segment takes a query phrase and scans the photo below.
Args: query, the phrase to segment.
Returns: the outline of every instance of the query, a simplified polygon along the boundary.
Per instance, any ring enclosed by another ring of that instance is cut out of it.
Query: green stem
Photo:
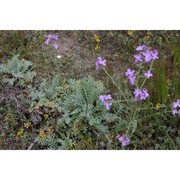
[[[140,67],[138,71],[136,74],[136,76],[138,76],[136,83],[137,88],[139,89],[139,84],[138,83],[140,78],[140,74],[139,76],[141,69]],[[142,65],[141,64],[141,66],[142,66]]]
[[[133,112],[131,117],[132,121],[130,121],[128,128],[125,134],[126,136],[128,133],[130,128],[135,116],[136,116],[137,110],[138,109],[136,105],[135,111],[134,109],[134,112]],[[132,137],[132,132],[131,135]],[[131,112],[132,112],[132,111],[131,110]]]
[[[145,78],[140,88],[141,90],[142,88],[145,83],[147,79],[148,78]]]
[[[140,111],[142,110],[153,109],[157,109],[157,110],[163,108],[167,108],[167,106],[166,105],[162,106],[162,104],[158,109],[155,107],[147,108],[141,108],[137,109]],[[168,112],[172,112],[170,111],[165,111]]]
[[[129,106],[131,107],[131,106],[128,101],[126,97],[125,96],[122,91],[116,83],[115,81],[106,70],[104,67],[103,69],[108,76],[116,87],[120,92],[126,101]]]
[[[130,101],[132,100],[118,100],[115,102],[125,102]]]
[[[131,126],[132,121],[130,121],[128,128],[125,134],[126,137],[128,133]]]
[[[141,90],[142,88],[145,83],[147,79],[148,78],[145,78],[140,88]],[[152,62],[150,65],[150,70],[152,70],[153,63],[153,59]]]

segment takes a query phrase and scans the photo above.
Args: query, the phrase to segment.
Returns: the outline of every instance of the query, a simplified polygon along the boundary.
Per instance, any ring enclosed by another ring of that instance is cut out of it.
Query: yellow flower
[[[40,130],[39,132],[39,136],[43,139],[45,139],[45,134],[43,130]]]
[[[168,97],[170,97],[170,94],[168,94]]]
[[[150,38],[149,34],[148,36],[145,36],[145,39],[149,39]]]
[[[100,41],[100,39],[99,38],[95,33],[94,38],[97,43],[101,42]]]
[[[31,124],[31,122],[26,122],[25,124],[24,122],[24,127],[28,129]]]
[[[170,86],[172,85],[172,83],[170,79],[167,79],[166,82],[167,85]]]
[[[99,46],[95,46],[95,50],[97,50],[101,48]]]
[[[157,103],[156,105],[156,109],[157,111],[160,107],[161,106],[160,103]]]
[[[128,32],[129,37],[130,36],[132,36],[132,32],[133,33],[130,29]]]
[[[48,114],[44,114],[44,118],[46,119],[50,116]]]
[[[166,83],[169,84],[170,82],[169,78],[168,80],[167,78]]]
[[[128,33],[129,36],[132,36],[135,32],[135,30],[129,30]]]
[[[22,139],[23,137],[23,133],[20,129],[17,133],[17,136],[21,137]]]

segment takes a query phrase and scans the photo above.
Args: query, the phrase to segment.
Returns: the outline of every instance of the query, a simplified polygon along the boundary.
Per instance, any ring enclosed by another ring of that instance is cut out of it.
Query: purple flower
[[[141,95],[140,100],[145,100],[148,96],[149,98],[149,94],[146,89],[144,89],[140,92],[142,92]]]
[[[102,96],[99,96],[99,99],[103,104],[104,100],[104,95],[100,95]]]
[[[53,37],[51,36],[53,35],[49,34],[46,36],[51,39]]]
[[[141,53],[144,55],[145,59],[144,58],[145,62],[149,62],[153,59],[152,55],[152,51],[148,50],[146,50],[146,51]]]
[[[135,61],[136,63],[146,61],[144,62],[148,62],[147,63],[153,60],[158,59],[158,51],[156,49],[152,51],[150,51],[146,45],[141,45],[143,46],[138,46],[136,49],[137,51],[141,51],[140,52],[139,54],[135,54],[134,57],[135,57]]]
[[[173,102],[173,108],[175,108],[180,107],[180,99],[177,99],[177,101]]]
[[[148,97],[149,97],[149,94],[145,88],[143,90],[135,89],[134,93],[135,97],[136,102],[137,101],[144,100]]]
[[[112,99],[112,97],[109,93],[108,95],[104,95],[104,100],[107,100],[105,101],[110,100]]]
[[[47,40],[45,42],[46,45],[49,45],[52,35],[50,34],[46,36],[48,37]]]
[[[143,46],[139,46],[135,49],[138,51],[141,51],[147,49],[147,46],[145,45],[141,45]]]
[[[103,106],[105,106],[107,110],[110,110],[111,105],[112,107],[112,102],[107,101],[112,99],[112,98],[110,94],[107,95],[103,95],[99,96],[99,100],[101,101]]]
[[[172,112],[173,115],[178,114],[178,113],[177,109],[173,109]]]
[[[50,34],[46,36],[48,37],[47,40],[45,42],[46,45],[49,45],[51,39],[51,35]]]
[[[158,51],[156,49],[152,52],[152,56],[153,60],[158,59]]]
[[[55,48],[55,49],[59,49],[57,48],[59,47],[57,42],[54,42],[53,45]]]
[[[129,77],[129,81],[131,85],[135,85],[136,76],[131,76],[133,77]]]
[[[121,142],[121,146],[124,147],[128,145],[130,141],[130,140],[127,136],[121,135],[123,136],[117,135],[116,139],[120,142]]]
[[[142,54],[136,54],[134,55],[136,64],[138,62],[142,62],[143,61],[142,57],[143,58]]]
[[[135,74],[135,70],[127,69],[127,72],[126,70],[125,74],[127,77],[131,77]]]
[[[49,45],[50,41],[52,40],[50,39],[58,40],[58,35],[50,34],[47,35],[47,40],[45,42],[46,45]],[[58,49],[58,43],[56,42],[54,42],[53,45],[55,48],[56,49]]]
[[[113,99],[111,98],[113,97],[109,94],[107,95],[103,95],[99,96],[99,100],[101,100],[103,102],[109,100]]]
[[[148,70],[147,74],[146,71],[144,74],[148,79],[154,75],[151,73],[151,70]]]
[[[176,101],[171,104],[173,104],[173,108],[172,113],[173,115],[180,114],[180,99],[177,99]]]
[[[100,57],[98,57],[98,58],[95,64],[96,64],[96,72],[99,68],[99,65],[106,66],[106,60],[104,58],[104,60]]]
[[[141,96],[141,91],[139,89],[135,89],[134,93],[136,102],[137,100],[141,100],[140,99],[139,97]]]
[[[99,62],[97,60],[95,64],[96,66],[96,72],[99,68]]]
[[[107,101],[103,102],[103,105],[107,108],[105,109],[110,110],[111,105],[112,107],[112,102],[105,102]]]
[[[52,39],[57,40],[58,40],[58,35],[56,35],[52,34],[51,37]]]
[[[135,70],[127,69],[127,72],[126,70],[125,74],[128,78],[130,82],[131,85],[134,85],[135,84],[136,76],[134,75],[136,71]]]
[[[172,112],[173,115],[178,114],[180,114],[180,108],[179,110],[175,109],[173,109]]]
[[[49,37],[45,42],[46,45],[49,45],[50,41]]]

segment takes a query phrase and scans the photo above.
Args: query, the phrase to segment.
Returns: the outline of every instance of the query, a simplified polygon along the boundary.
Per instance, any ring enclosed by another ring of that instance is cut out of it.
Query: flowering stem
[[[127,99],[120,88],[119,87],[116,83],[115,81],[106,70],[104,67],[103,69],[108,76],[111,80],[113,83],[117,88],[120,92],[126,101],[129,106],[131,107]]]
[[[138,71],[136,74],[137,75],[138,75],[137,81],[136,85],[139,90],[139,84],[138,83],[140,78],[140,74],[139,76],[141,69],[140,67]]]
[[[140,88],[141,89],[145,83],[147,79],[148,78],[145,78]],[[153,60],[152,63],[150,65],[150,69],[151,71],[153,64]]]
[[[148,78],[145,78],[140,88],[141,90],[142,88],[145,83],[147,79]]]
[[[130,121],[129,125],[125,134],[126,137],[128,133],[131,126],[132,121]]]
[[[130,101],[132,100],[118,100],[115,102],[125,102]]]

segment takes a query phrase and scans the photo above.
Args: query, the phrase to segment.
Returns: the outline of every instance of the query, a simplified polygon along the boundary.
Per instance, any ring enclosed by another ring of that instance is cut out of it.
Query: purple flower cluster
[[[59,47],[57,42],[58,38],[58,35],[53,34],[49,34],[48,36],[47,34],[47,40],[45,42],[46,45],[50,45],[49,44],[51,40],[55,40],[53,44],[52,44],[56,50],[57,48],[58,50],[58,46]]]
[[[152,61],[158,59],[158,51],[156,49],[152,51],[150,51],[150,49],[145,45],[141,45],[143,46],[139,46],[135,49],[140,52],[139,53],[134,55],[136,64],[137,63],[140,62],[145,62],[147,63]],[[137,101],[145,100],[148,96],[149,98],[149,92],[148,94],[147,89],[143,88],[144,89],[140,88],[139,90],[138,86],[134,91],[135,99]],[[136,83],[135,83],[137,78],[136,76],[140,71],[137,74],[135,70],[127,69],[127,71],[125,73],[126,77],[129,79],[129,83],[132,85],[136,85]],[[144,76],[149,79],[149,78],[153,76],[152,72],[151,74],[151,69],[149,69],[146,73],[144,70]],[[145,80],[143,83],[144,84]]]
[[[104,107],[105,106],[107,110],[110,110],[110,106],[112,106],[112,102],[107,101],[112,99],[112,98],[110,94],[107,95],[103,95],[99,96],[99,99],[102,103]]]
[[[137,101],[144,100],[148,97],[149,97],[149,92],[148,94],[147,89],[143,88],[145,89],[139,90],[140,89],[135,89],[134,93],[135,97],[136,102]]]
[[[135,61],[136,63],[145,61],[147,63],[152,61],[153,60],[159,59],[158,58],[158,51],[156,49],[152,51],[145,45],[141,45],[143,46],[139,46],[135,49],[138,51],[140,51],[140,52],[139,54],[135,54],[134,57],[135,57]]]
[[[127,69],[127,71],[125,72],[126,78],[127,76],[131,85],[135,85],[136,76],[135,75],[135,70]]]
[[[128,145],[130,141],[130,140],[127,136],[121,135],[123,136],[117,135],[116,139],[120,142],[121,142],[121,146],[124,147]]]
[[[173,103],[173,108],[172,113],[173,115],[180,114],[180,99],[178,99],[174,102]]]
[[[100,57],[98,57],[98,58],[95,64],[96,64],[96,72],[99,68],[99,65],[106,66],[106,60],[104,58],[104,60]]]

